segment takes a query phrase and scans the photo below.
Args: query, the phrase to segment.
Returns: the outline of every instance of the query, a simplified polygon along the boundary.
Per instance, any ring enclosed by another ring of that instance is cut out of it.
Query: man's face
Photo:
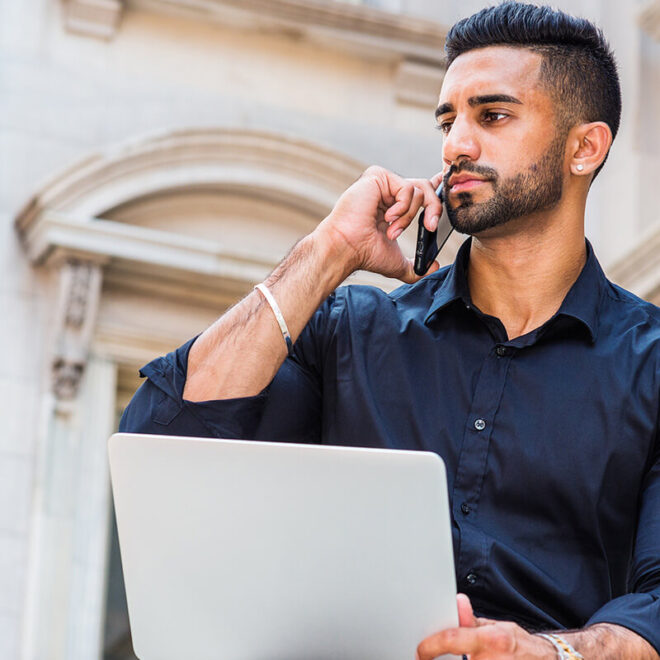
[[[555,113],[550,98],[538,82],[541,56],[525,49],[496,46],[470,51],[458,57],[448,69],[443,83],[437,115],[438,123],[444,135],[443,155],[446,171],[444,179],[445,199],[449,217],[455,229],[462,233],[475,234],[504,224],[513,219],[554,208],[561,198],[566,134],[557,130]]]

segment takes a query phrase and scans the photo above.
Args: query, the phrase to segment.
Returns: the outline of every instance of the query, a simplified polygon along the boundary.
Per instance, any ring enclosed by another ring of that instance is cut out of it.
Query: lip
[[[470,190],[488,181],[488,180],[478,178],[468,174],[453,176],[449,181],[450,193],[457,193]]]

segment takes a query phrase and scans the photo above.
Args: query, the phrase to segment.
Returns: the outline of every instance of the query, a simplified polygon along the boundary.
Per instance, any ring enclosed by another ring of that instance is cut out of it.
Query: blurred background
[[[138,382],[138,367],[198,333],[270,271],[295,240],[314,228],[344,189],[370,164],[380,164],[406,176],[430,176],[441,169],[441,136],[434,128],[433,112],[444,74],[443,41],[449,26],[487,4],[476,0],[0,0],[0,336],[3,342],[0,379],[0,657],[7,660],[133,658],[107,468],[106,441]],[[554,4],[601,24],[618,55],[624,96],[623,124],[607,165],[591,189],[586,230],[609,277],[643,297],[660,302],[660,1],[564,0]],[[359,273],[351,279],[391,288],[395,283]],[[462,238],[454,237],[443,258],[449,261]],[[414,237],[408,231],[401,239],[412,256]]]

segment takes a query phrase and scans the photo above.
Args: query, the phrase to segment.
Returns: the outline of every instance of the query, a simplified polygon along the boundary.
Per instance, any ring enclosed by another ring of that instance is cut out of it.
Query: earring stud
[[[582,164],[577,164],[576,167],[577,170],[581,172],[584,168],[584,165]]]

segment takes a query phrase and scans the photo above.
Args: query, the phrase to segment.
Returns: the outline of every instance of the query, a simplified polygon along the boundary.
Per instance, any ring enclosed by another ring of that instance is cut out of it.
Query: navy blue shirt
[[[351,286],[338,289],[315,313],[271,384],[256,397],[197,403],[182,400],[190,342],[171,354],[152,361],[140,373],[147,378],[124,413],[120,429],[133,432],[289,441],[434,451],[443,457],[447,467],[458,587],[469,596],[478,615],[516,621],[530,630],[580,627],[597,622],[617,623],[638,632],[660,650],[660,310],[607,281],[588,243],[586,264],[555,316],[534,331],[509,341],[501,321],[482,313],[472,304],[467,283],[468,239],[453,264],[413,285],[406,285],[389,294],[373,287]]]

